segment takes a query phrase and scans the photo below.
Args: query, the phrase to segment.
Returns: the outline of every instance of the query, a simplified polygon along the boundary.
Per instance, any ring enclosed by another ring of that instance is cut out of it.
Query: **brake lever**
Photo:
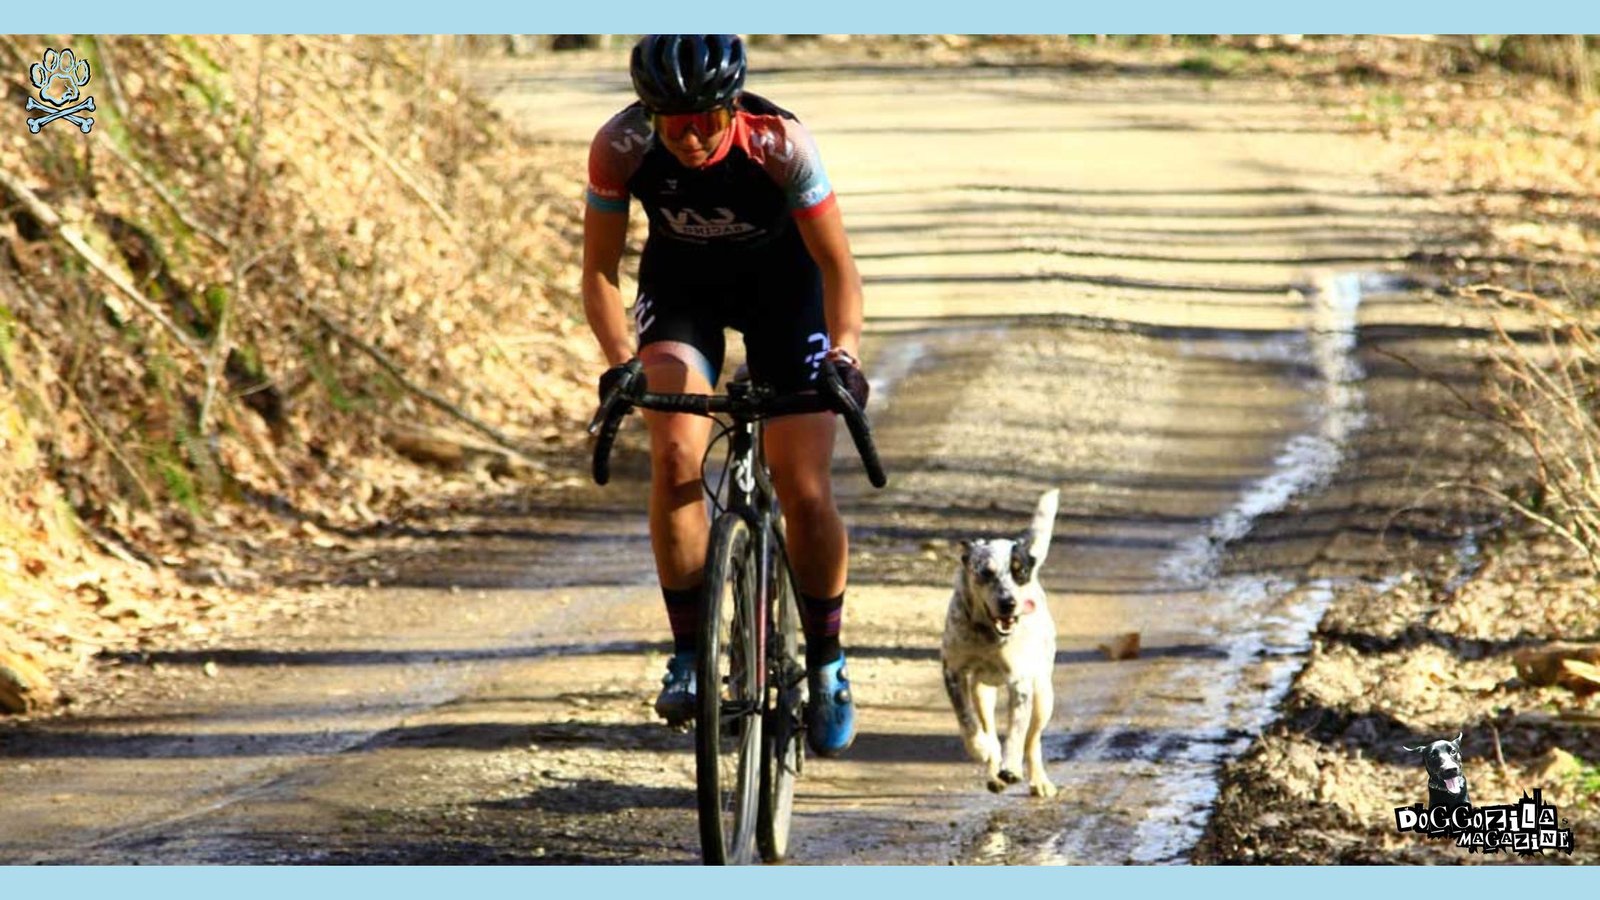
[[[588,434],[592,436],[597,435],[612,414],[617,404],[644,391],[642,362],[636,357],[626,363],[623,377],[619,380],[610,393],[604,398],[587,427]],[[636,391],[635,383],[640,383]]]

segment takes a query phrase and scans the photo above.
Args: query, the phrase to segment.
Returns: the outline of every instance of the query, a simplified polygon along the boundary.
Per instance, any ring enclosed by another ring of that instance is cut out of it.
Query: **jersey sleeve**
[[[627,183],[640,166],[651,139],[640,110],[630,106],[612,118],[598,131],[590,147],[586,196],[588,205],[602,212],[627,213],[629,200]]]
[[[808,218],[822,215],[835,205],[835,195],[814,142],[808,130],[797,120],[765,115],[752,127],[754,143],[761,150],[763,167],[784,191],[791,213],[798,218]]]

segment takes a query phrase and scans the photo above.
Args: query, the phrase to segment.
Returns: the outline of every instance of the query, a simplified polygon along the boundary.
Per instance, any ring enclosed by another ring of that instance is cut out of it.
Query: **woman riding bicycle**
[[[856,359],[863,319],[862,287],[835,198],[810,135],[792,114],[743,89],[747,64],[742,41],[735,35],[648,35],[633,48],[630,69],[638,99],[601,127],[590,148],[582,285],[587,320],[612,367],[599,379],[602,398],[636,353],[653,391],[706,393],[713,389],[723,364],[725,327],[743,333],[751,376],[783,393],[811,388],[822,358],[832,359],[861,407],[866,405],[866,383]],[[832,412],[779,417],[766,422],[765,452],[784,517],[789,553],[799,587],[810,695],[806,732],[813,751],[824,756],[842,752],[854,738],[853,704],[839,638],[847,572],[847,536],[833,498],[830,471],[836,421]],[[673,724],[690,719],[696,706],[695,657],[708,532],[700,466],[710,436],[711,420],[690,414],[644,412],[651,440],[650,534],[675,647],[655,710]],[[639,199],[649,222],[630,337],[619,285],[619,264],[625,245],[630,195]]]

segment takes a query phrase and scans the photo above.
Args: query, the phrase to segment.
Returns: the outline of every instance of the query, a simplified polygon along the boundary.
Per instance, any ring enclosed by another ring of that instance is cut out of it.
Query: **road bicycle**
[[[588,430],[596,436],[592,475],[601,486],[610,479],[610,452],[623,419],[634,408],[729,418],[709,443],[702,465],[702,480],[714,505],[705,572],[697,678],[699,706],[695,720],[697,801],[703,860],[710,865],[753,863],[758,851],[765,862],[781,861],[787,854],[795,784],[803,769],[806,687],[796,586],[786,551],[779,507],[762,451],[764,420],[782,415],[831,411],[843,416],[872,484],[881,488],[887,482],[866,419],[829,360],[820,362],[817,391],[781,395],[744,377],[735,377],[725,395],[649,393],[639,361],[634,359],[602,402]],[[728,451],[716,486],[711,485],[707,463],[714,447],[725,440]]]

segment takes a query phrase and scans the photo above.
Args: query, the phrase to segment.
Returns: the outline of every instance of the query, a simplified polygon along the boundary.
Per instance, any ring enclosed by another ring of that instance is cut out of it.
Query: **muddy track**
[[[1348,450],[1369,423],[1406,417],[1367,396],[1361,337],[1377,327],[1447,336],[1451,326],[1401,277],[1414,235],[1437,214],[1422,201],[1381,192],[1381,148],[1262,83],[1026,71],[873,69],[844,77],[835,67],[791,65],[751,86],[802,114],[819,138],[867,279],[876,428],[892,478],[888,491],[871,492],[842,445],[837,463],[855,565],[844,635],[861,705],[859,740],[844,760],[808,762],[798,801],[793,852],[797,862],[1183,862],[1205,821],[1218,767],[1260,731],[1331,591],[1386,570],[1382,552],[1330,569],[1328,548],[1364,541],[1355,508],[1332,506],[1299,528],[1294,512],[1332,482],[1358,481]],[[574,486],[433,530],[420,523],[386,588],[332,591],[326,616],[219,651],[174,647],[127,662],[138,704],[0,733],[7,812],[0,850],[3,862],[695,862],[690,739],[654,724],[648,711],[667,645],[644,534],[640,434],[624,442],[612,490]],[[939,682],[937,648],[957,537],[1018,531],[1042,488],[1062,488],[1055,547],[1043,573],[1060,634],[1056,717],[1046,749],[1058,800],[989,795],[961,751]],[[532,136],[570,144],[575,194],[588,135],[626,96],[610,60],[477,72],[479,86]],[[1141,633],[1141,658],[1108,663],[1096,646],[1121,632]],[[1362,499],[1368,509],[1404,489],[1388,469]]]

